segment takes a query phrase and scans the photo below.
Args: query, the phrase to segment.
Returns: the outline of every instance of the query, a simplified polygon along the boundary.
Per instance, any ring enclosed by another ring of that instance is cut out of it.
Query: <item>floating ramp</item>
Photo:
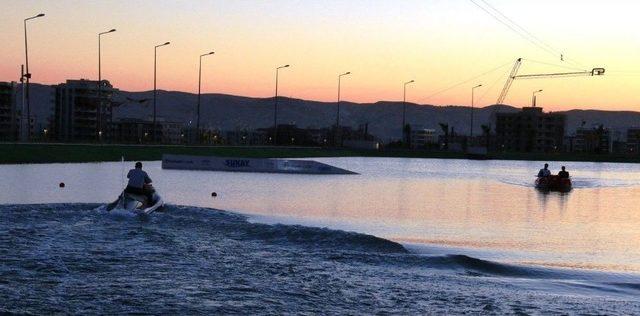
[[[162,158],[162,169],[192,170],[200,170],[217,171],[240,172],[277,173],[298,174],[358,174],[354,172],[315,161],[309,160],[276,159],[254,158],[231,158],[225,157],[203,156],[173,155],[165,154]]]

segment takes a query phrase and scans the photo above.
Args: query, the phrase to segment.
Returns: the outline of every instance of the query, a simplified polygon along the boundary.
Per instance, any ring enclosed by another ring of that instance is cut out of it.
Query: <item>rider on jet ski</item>
[[[151,185],[152,181],[146,172],[142,170],[142,162],[136,162],[135,169],[130,169],[127,175],[128,180],[128,184],[124,192],[127,193],[139,195],[144,195],[147,200],[147,204],[152,204],[153,195],[154,191]]]

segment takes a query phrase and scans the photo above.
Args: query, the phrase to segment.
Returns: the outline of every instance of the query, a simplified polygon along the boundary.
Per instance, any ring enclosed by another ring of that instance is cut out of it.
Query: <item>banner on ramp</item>
[[[308,174],[355,174],[357,173],[337,167],[311,160],[272,159],[258,158],[239,158],[219,157],[201,156],[173,155],[165,154],[162,158],[162,169],[192,170],[227,171],[234,172],[250,172],[273,173]]]

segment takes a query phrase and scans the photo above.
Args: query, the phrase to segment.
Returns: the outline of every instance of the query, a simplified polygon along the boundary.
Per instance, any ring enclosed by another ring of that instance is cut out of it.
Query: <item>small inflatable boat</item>
[[[567,192],[572,189],[572,183],[570,178],[562,178],[557,175],[552,175],[545,177],[537,177],[535,181],[535,188],[546,191],[552,191]]]
[[[145,195],[134,194],[125,192],[121,193],[117,200],[107,205],[107,210],[109,211],[116,208],[121,209],[125,209],[134,212],[142,214],[150,214],[164,206],[164,202],[159,194],[153,189],[152,201],[148,201]]]

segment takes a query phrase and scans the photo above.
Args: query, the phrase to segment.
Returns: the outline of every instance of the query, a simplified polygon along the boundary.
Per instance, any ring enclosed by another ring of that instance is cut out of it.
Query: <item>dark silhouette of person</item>
[[[569,178],[569,172],[565,170],[565,166],[563,166],[562,165],[561,170],[558,174],[559,177],[562,178]]]
[[[548,168],[549,165],[546,162],[544,165],[544,168],[539,170],[538,177],[547,177],[551,175],[551,173],[549,169]]]
[[[125,189],[125,193],[128,193],[140,195],[144,195],[147,199],[147,204],[151,204],[154,191],[150,185],[153,182],[146,172],[142,170],[142,162],[136,162],[135,168],[128,171],[127,178],[129,179],[127,187]]]

